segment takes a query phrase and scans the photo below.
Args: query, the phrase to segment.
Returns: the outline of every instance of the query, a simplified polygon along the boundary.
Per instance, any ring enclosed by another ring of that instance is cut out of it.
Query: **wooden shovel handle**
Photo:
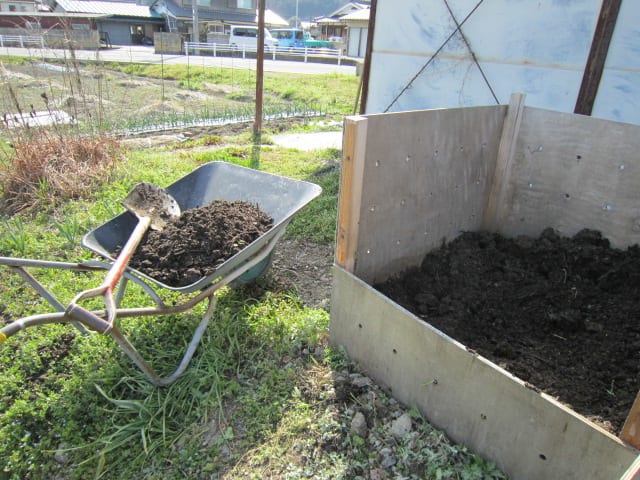
[[[108,291],[112,291],[115,287],[120,279],[132,256],[151,223],[151,217],[139,217],[138,223],[110,269],[102,285],[107,287]]]

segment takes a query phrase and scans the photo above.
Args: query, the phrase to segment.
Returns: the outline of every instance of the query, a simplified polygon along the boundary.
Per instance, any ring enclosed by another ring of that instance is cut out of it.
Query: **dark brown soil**
[[[184,211],[179,218],[171,221],[160,231],[149,231],[136,251],[130,262],[132,267],[169,286],[178,287],[189,285],[214,272],[216,268],[266,232],[273,224],[273,219],[258,207],[242,201],[216,200],[209,205]]]
[[[625,250],[613,249],[600,233],[592,230],[583,230],[571,238],[561,237],[549,228],[537,239],[522,237],[511,239],[488,233],[465,233],[425,257],[421,266],[375,287],[383,293],[424,320],[538,389],[552,396],[611,432],[618,435],[640,386],[640,248],[636,245]]]

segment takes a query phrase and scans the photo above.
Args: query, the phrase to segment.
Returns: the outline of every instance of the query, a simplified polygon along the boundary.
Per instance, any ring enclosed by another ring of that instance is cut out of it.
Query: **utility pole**
[[[199,29],[198,6],[198,0],[191,0],[192,2],[192,6],[193,28],[193,36],[192,41],[195,42],[199,42]]]

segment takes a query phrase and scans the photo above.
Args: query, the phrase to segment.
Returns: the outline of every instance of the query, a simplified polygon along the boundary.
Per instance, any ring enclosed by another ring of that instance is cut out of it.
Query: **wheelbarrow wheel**
[[[273,252],[272,252],[260,262],[253,267],[249,270],[231,282],[229,286],[233,288],[248,284],[253,282],[263,275],[264,275],[271,265],[272,262]]]

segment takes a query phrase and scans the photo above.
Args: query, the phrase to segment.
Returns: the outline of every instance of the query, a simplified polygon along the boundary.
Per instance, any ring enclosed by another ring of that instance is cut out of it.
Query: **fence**
[[[44,37],[42,36],[11,35],[6,35],[0,34],[0,47],[11,46],[18,46],[23,48],[27,46],[36,46],[43,49],[45,46]]]
[[[51,29],[44,31],[34,30],[31,35],[24,35],[24,29],[0,27],[0,48],[5,47],[33,47],[42,49],[49,48],[58,48],[95,49],[100,48],[100,39],[98,30],[79,30]]]
[[[312,59],[317,59],[335,58],[338,65],[341,65],[342,59],[342,52],[340,49],[320,48],[269,47],[268,45],[265,49],[265,57],[270,56],[272,60],[281,59],[302,59],[305,63]],[[219,56],[225,56],[235,53],[240,53],[243,59],[248,56],[255,56],[257,53],[257,48],[244,46],[237,46],[228,44],[189,42],[184,42],[184,49],[185,55],[195,54],[199,55],[203,52],[210,52],[214,57]]]

